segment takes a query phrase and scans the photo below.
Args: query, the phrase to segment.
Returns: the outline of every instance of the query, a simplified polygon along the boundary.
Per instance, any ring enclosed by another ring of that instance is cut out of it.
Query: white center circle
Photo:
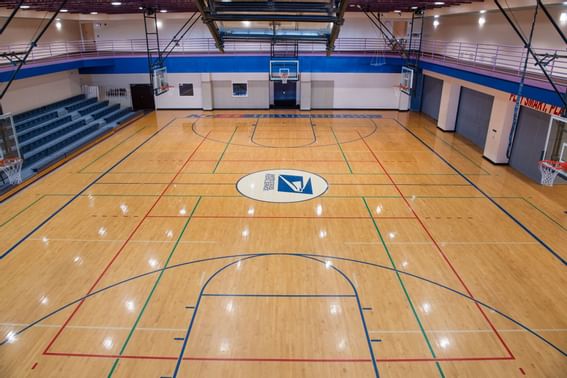
[[[280,203],[289,203],[307,201],[322,195],[328,190],[328,183],[322,177],[312,173],[298,170],[279,169],[256,172],[243,177],[237,182],[237,189],[242,195],[255,200],[267,202]]]

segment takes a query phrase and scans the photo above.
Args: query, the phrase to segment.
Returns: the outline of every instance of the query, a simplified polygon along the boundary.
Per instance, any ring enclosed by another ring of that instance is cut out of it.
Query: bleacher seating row
[[[24,161],[22,175],[24,179],[31,176],[43,168],[63,158],[75,150],[138,114],[130,108],[122,108],[117,104],[111,104],[107,101],[98,102],[96,98],[86,98],[82,94],[13,116],[15,128],[21,155]],[[0,180],[0,188],[2,185],[2,180]]]

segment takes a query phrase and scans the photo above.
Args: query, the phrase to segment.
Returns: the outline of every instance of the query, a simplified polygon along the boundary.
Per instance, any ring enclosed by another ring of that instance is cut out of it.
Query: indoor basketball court
[[[567,6],[563,2],[515,1],[434,2],[430,1],[352,2],[64,1],[47,3],[33,0],[0,2],[3,25],[0,35],[2,185],[0,191],[0,377],[564,377],[567,373],[567,278],[565,271],[567,248],[567,149],[565,91],[567,83],[567,52],[560,42],[566,32]],[[544,34],[559,48],[546,46]],[[458,40],[469,33],[478,41]],[[17,36],[30,29],[32,37]]]

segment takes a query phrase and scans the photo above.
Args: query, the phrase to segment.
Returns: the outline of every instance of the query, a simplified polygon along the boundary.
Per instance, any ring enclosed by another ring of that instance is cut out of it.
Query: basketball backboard
[[[413,86],[414,70],[411,68],[403,66],[402,68],[400,86],[400,90],[404,93],[410,95],[413,88]]]
[[[550,120],[545,146],[541,160],[549,160],[563,162],[567,162],[567,119],[553,116]]]
[[[20,154],[18,142],[12,117],[9,113],[6,115],[0,115],[0,159],[20,158]]]
[[[299,80],[299,60],[270,60],[270,80],[275,81],[295,81]]]
[[[154,70],[153,75],[153,80],[154,92],[156,96],[166,93],[169,89],[169,85],[167,77],[167,67],[161,67]]]

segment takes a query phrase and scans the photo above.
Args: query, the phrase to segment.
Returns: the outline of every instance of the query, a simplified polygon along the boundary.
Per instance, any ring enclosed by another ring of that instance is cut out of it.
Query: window
[[[233,81],[232,86],[232,96],[235,97],[247,97],[248,95],[248,84],[246,83],[234,83]]]
[[[179,95],[182,96],[194,96],[194,91],[192,82],[187,84],[179,84]]]

